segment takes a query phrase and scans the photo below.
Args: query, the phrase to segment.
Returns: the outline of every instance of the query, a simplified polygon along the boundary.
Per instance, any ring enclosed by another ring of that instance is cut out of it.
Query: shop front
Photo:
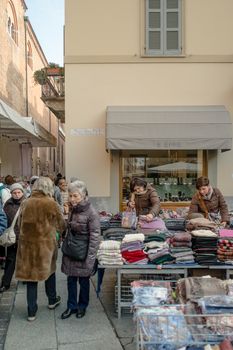
[[[119,156],[119,198],[120,210],[124,209],[130,192],[129,185],[132,177],[141,177],[156,188],[163,207],[174,208],[181,206],[188,206],[195,191],[196,178],[203,175],[209,176],[212,184],[216,186],[217,161],[222,152],[231,149],[232,138],[231,131],[231,118],[224,106],[144,107],[140,106],[132,107],[108,107],[107,111],[106,132],[106,149]]]

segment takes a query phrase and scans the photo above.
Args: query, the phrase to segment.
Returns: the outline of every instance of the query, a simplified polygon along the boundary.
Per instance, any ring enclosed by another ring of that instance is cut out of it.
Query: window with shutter
[[[182,53],[181,44],[181,20],[182,0],[146,0],[146,55],[165,56],[179,55]]]

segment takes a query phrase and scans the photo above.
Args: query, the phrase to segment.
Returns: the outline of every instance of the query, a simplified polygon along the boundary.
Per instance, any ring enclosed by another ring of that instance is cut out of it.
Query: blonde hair
[[[46,195],[48,196],[53,197],[54,193],[54,185],[52,181],[49,177],[39,177],[34,183],[32,187],[32,191],[40,191]]]

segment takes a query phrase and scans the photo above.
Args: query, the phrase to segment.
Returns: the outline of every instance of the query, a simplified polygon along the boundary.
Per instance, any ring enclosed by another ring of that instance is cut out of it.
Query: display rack
[[[126,286],[122,282],[122,278],[126,275],[130,276],[141,275],[147,276],[148,275],[154,275],[161,276],[165,275],[173,277],[176,279],[176,275],[179,275],[179,277],[187,277],[190,270],[198,269],[221,270],[225,271],[225,276],[228,280],[233,274],[233,265],[207,265],[209,266],[195,264],[191,265],[190,264],[184,265],[173,264],[169,265],[160,265],[162,266],[148,264],[142,265],[124,265],[118,266],[114,265],[110,266],[104,265],[99,265],[98,269],[115,269],[117,272],[117,291],[114,293],[118,300],[115,300],[115,304],[117,307],[118,320],[121,318],[122,310],[124,308],[131,308],[131,300],[128,292],[121,286]],[[127,298],[124,298],[124,293],[127,294]],[[123,294],[123,289],[125,290]],[[98,281],[98,285],[100,284]]]
[[[138,308],[135,312],[135,316],[137,323],[137,350],[160,349],[159,345],[173,350],[192,345],[218,344],[226,338],[233,340],[233,328],[232,314],[200,314],[186,313],[186,305],[162,305],[161,307],[147,308]],[[172,307],[174,311],[171,312]]]

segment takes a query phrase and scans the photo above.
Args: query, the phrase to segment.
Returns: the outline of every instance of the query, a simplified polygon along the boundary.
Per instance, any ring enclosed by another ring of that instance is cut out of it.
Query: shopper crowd
[[[56,179],[52,176],[44,177],[33,176],[28,183],[15,182],[13,177],[7,176],[4,182],[0,184],[0,236],[4,234],[6,228],[12,227],[12,222],[17,220],[13,227],[16,239],[14,244],[2,247],[1,255],[5,260],[4,272],[0,288],[0,294],[9,289],[14,271],[16,279],[26,284],[27,296],[28,321],[34,321],[38,310],[37,297],[37,286],[39,281],[45,281],[45,290],[48,300],[48,306],[50,310],[54,309],[60,304],[61,299],[56,290],[56,261],[62,236],[64,241],[62,246],[63,256],[61,269],[67,276],[68,299],[67,308],[62,314],[60,318],[65,319],[75,313],[77,318],[82,318],[85,314],[89,303],[90,277],[95,269],[97,252],[99,246],[100,230],[100,222],[98,214],[88,199],[88,191],[84,182],[74,179],[68,186],[65,179],[59,175]],[[11,183],[7,183],[7,179],[11,179]],[[79,283],[79,295],[77,283]]]
[[[37,285],[39,281],[45,281],[45,289],[48,300],[48,309],[54,309],[62,302],[56,290],[56,263],[59,245],[63,253],[61,270],[67,277],[68,300],[66,310],[61,314],[61,318],[65,319],[76,313],[76,318],[83,318],[89,305],[90,277],[96,271],[97,257],[100,265],[145,264],[207,264],[226,263],[233,264],[233,234],[228,232],[228,239],[224,236],[229,219],[228,209],[223,196],[220,191],[210,185],[208,178],[202,177],[198,179],[196,185],[197,191],[194,195],[189,209],[178,212],[161,210],[159,197],[155,189],[143,179],[133,178],[130,184],[131,193],[125,213],[110,214],[105,212],[97,212],[89,201],[87,189],[85,183],[75,178],[68,184],[63,176],[59,173],[56,179],[52,176],[44,177],[33,176],[28,183],[16,182],[12,176],[8,175],[0,185],[0,235],[4,233],[5,229],[12,226],[13,220],[17,218],[14,230],[16,237],[15,243],[7,247],[1,247],[1,256],[5,258],[5,266],[0,288],[0,294],[9,289],[14,272],[17,279],[26,283],[27,295],[28,321],[35,320],[38,308],[37,299]],[[100,244],[100,234],[102,230],[103,239]]]

